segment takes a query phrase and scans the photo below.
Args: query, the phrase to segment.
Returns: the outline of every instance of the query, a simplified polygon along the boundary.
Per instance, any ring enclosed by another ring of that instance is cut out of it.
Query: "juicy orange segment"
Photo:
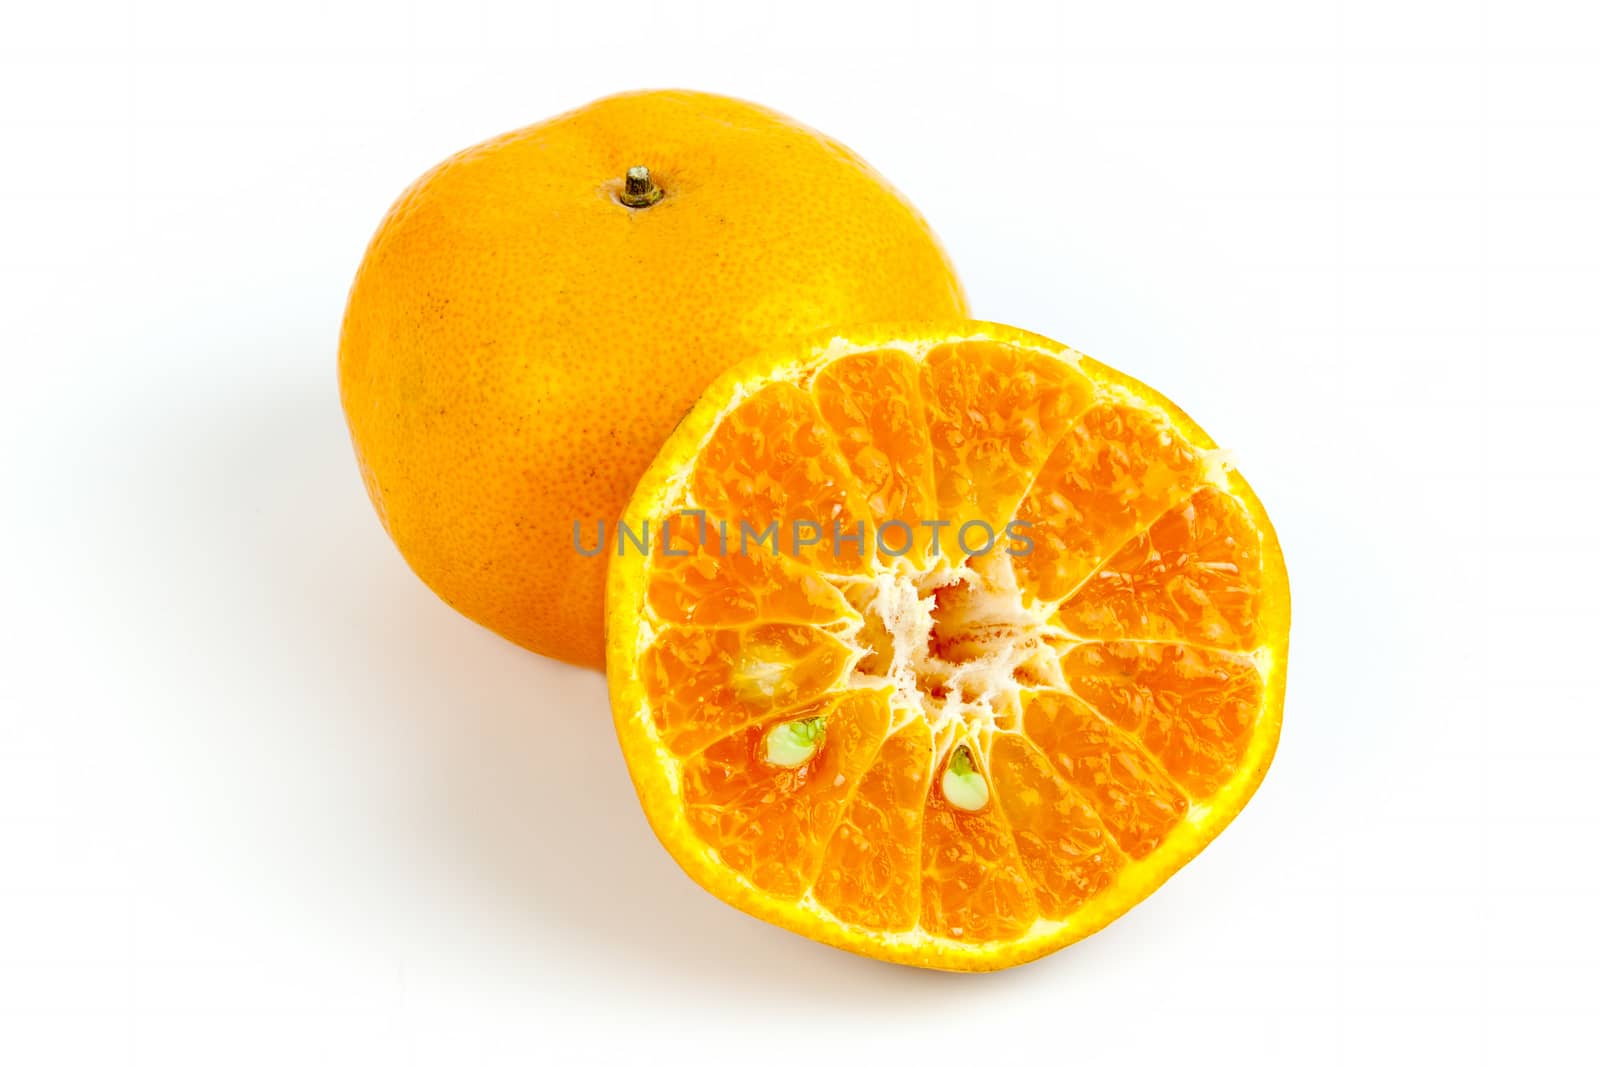
[[[998,795],[1017,846],[1020,859],[1031,881],[1043,915],[1060,920],[1106,888],[1125,861],[1093,808],[1056,773],[1038,747],[1020,735],[1008,734],[996,739],[992,758]]]
[[[687,554],[623,553],[612,559],[608,604],[608,671],[619,738],[651,825],[677,861],[712,892],[747,911],[830,944],[889,960],[946,969],[987,970],[1035,958],[1095,931],[1135,905],[1195,854],[1241,810],[1265,772],[1278,736],[1287,652],[1288,589],[1278,546],[1261,504],[1201,429],[1149,388],[1045,339],[990,324],[868,329],[734,369],[705,394],[640,482],[624,522],[703,512],[706,527],[777,524],[777,543],[743,551],[733,538],[683,539]],[[808,543],[790,532],[796,518],[821,528]],[[955,529],[971,524],[993,536],[956,538]]]
[[[763,388],[723,421],[706,445],[702,461],[695,465],[693,483],[695,499],[708,513],[729,522],[729,553],[787,555],[830,571],[857,571],[869,553],[864,536],[854,541],[845,540],[866,517],[863,507],[853,498],[852,480],[810,397],[789,383],[776,383]],[[841,533],[839,552],[832,551],[835,527]]]
[[[877,527],[882,530],[885,549],[889,555],[921,550],[927,541],[919,520],[935,513],[935,485],[933,456],[919,390],[917,365],[907,354],[893,349],[842,357],[819,370],[811,387],[821,413]]]
[[[699,626],[731,626],[759,620],[804,623],[825,623],[850,616],[851,609],[839,589],[811,570],[790,559],[759,552],[741,554],[726,550],[738,535],[699,515],[660,518],[649,530],[667,529],[668,535],[649,575],[648,596],[651,609],[662,621]]]
[[[1032,694],[1025,713],[1024,730],[1050,761],[1062,780],[1093,806],[1101,821],[1123,851],[1135,859],[1148,855],[1185,815],[1189,799],[1170,782],[1153,759],[1136,743],[1078,699],[1064,694],[1043,691]]]
[[[921,929],[938,936],[981,942],[1013,939],[1030,929],[1039,912],[1029,878],[1022,865],[1005,818],[994,803],[974,813],[953,806],[935,790],[929,790],[923,824]]]
[[[820,904],[846,922],[886,931],[910,930],[918,921],[920,901],[922,811],[927,794],[933,742],[925,721],[913,719],[886,740],[875,763],[868,769],[829,844],[813,893]]]
[[[816,863],[857,783],[874,760],[888,724],[887,702],[882,693],[862,691],[845,696],[830,706],[807,709],[796,717],[820,720],[824,739],[815,758],[795,768],[775,765],[764,756],[765,740],[773,727],[753,726],[720,740],[685,764],[683,774],[684,802],[690,824],[703,841],[717,849],[722,860],[757,887],[777,897],[793,899],[805,892],[815,879]]]
[[[1069,594],[1116,548],[1143,529],[1187,491],[1192,492],[1203,475],[1204,456],[1160,415],[1128,402],[1097,404],[1076,421],[1046,462],[1016,515],[1034,530],[1035,550],[1015,561],[1018,570],[1041,600],[1060,600]]]
[[[1060,609],[1059,618],[1073,632],[1086,636],[1188,641],[1233,649],[1254,648],[1258,593],[1262,583],[1260,538],[1239,500],[1209,487],[1159,518],[1151,528],[1126,544]]]
[[[665,630],[644,656],[641,673],[653,694],[654,725],[660,737],[678,754],[687,754],[741,727],[819,697],[839,681],[851,654],[847,646],[821,630],[798,625],[766,624],[744,628],[706,629],[678,628]]]
[[[965,341],[938,345],[924,356],[922,372],[922,391],[934,457],[940,517],[950,522],[955,532],[967,521],[1010,517],[1033,477],[1071,420],[1092,399],[1093,384],[1069,363],[1014,346],[984,341]]]
[[[1253,660],[1247,656],[1183,644],[1113,643],[1086,643],[1070,649],[1063,661],[1074,691],[1107,720],[1139,740],[1180,788],[1199,795],[1210,793],[1224,782],[1245,754],[1263,696],[1263,684]]]

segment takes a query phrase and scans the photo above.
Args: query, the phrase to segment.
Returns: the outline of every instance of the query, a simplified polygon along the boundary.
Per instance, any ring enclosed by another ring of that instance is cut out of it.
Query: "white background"
[[[8,1064],[583,1063],[1556,1063],[1587,1059],[1600,943],[1597,817],[1595,366],[1600,347],[1600,38],[1586,5],[1437,3],[843,4],[631,0],[429,4],[8,3],[0,20],[0,953],[0,1062]],[[379,529],[358,481],[335,393],[335,341],[347,286],[372,228],[407,181],[453,150],[627,87],[728,91],[780,109],[853,145],[921,206],[961,267],[976,313],[1052,335],[1143,378],[1178,400],[1238,457],[1281,531],[1296,598],[1283,747],[1257,799],[1212,848],[1110,930],[1037,964],[989,977],[923,973],[852,958],[743,917],[692,886],[650,836],[616,751],[601,676],[535,658],[455,615],[413,578]]]

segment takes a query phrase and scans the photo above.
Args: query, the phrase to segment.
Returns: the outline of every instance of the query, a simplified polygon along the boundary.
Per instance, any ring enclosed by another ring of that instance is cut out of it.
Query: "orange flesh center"
[[[993,342],[958,342],[915,356],[893,349],[840,356],[799,381],[765,384],[724,414],[665,516],[702,508],[711,527],[813,521],[824,530],[866,523],[865,542],[739,549],[737,534],[689,540],[688,556],[650,558],[642,676],[650,728],[676,765],[686,823],[710,853],[760,892],[813,906],[848,924],[976,942],[1017,938],[1040,920],[1065,920],[1152,852],[1237,773],[1263,706],[1269,655],[1257,622],[1262,612],[1262,539],[1243,504],[1228,493],[1219,460],[1182,436],[1161,411],[1052,357]],[[999,537],[988,552],[964,553],[953,532],[976,519]],[[885,553],[869,532],[897,520],[911,529],[908,545],[887,533]],[[1007,523],[1024,522],[1032,551],[1008,554]],[[937,554],[924,519],[947,521]]]

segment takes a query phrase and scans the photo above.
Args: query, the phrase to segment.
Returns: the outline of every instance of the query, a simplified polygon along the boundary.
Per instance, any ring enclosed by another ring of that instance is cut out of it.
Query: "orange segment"
[[[950,805],[935,788],[928,795],[923,823],[921,928],[939,936],[975,943],[1016,937],[1031,927],[1039,914],[1032,890],[1003,815],[993,803],[974,813]]]
[[[1246,656],[1183,644],[1088,643],[1071,649],[1062,664],[1075,692],[1107,719],[1142,743],[1180,787],[1195,794],[1208,794],[1221,786],[1237,767],[1248,746],[1263,695],[1263,683],[1252,659]]]
[[[644,655],[641,676],[653,709],[656,730],[675,753],[687,754],[750,723],[819,697],[838,681],[852,655],[847,646],[819,629],[790,624],[766,624],[744,628],[704,629],[686,628],[665,630]]]
[[[813,938],[871,956],[927,967],[982,971],[1031,960],[1102,928],[1152,892],[1238,814],[1265,772],[1278,736],[1287,652],[1288,586],[1272,527],[1245,481],[1214,458],[1214,444],[1185,414],[1143,385],[1042,338],[986,323],[860,329],[735,369],[708,390],[642,479],[623,522],[701,507],[717,517],[775,523],[864,519],[867,548],[880,522],[945,523],[937,556],[919,542],[905,555],[791,543],[750,556],[693,543],[689,557],[634,553],[613,557],[608,598],[608,671],[618,735],[644,809],[663,844],[702,886],[746,911]],[[958,548],[950,523],[979,522],[999,533],[1016,517],[1031,522],[1032,553],[1002,534],[988,551]]]
[[[1149,854],[1186,813],[1189,799],[1171,783],[1147,753],[1075,697],[1043,691],[1032,696],[1025,713],[1024,730],[1066,782],[1087,799],[1123,851],[1136,859]]]
[[[991,756],[999,796],[1022,863],[1033,884],[1042,915],[1054,919],[1062,919],[1111,885],[1124,860],[1092,808],[1053,771],[1049,762],[1036,747],[1015,734],[997,737]]]
[[[846,697],[828,708],[810,709],[798,718],[817,714],[825,724],[815,757],[797,767],[773,766],[762,753],[769,727],[755,726],[721,740],[690,760],[684,770],[683,791],[690,824],[701,839],[716,849],[721,860],[767,893],[792,899],[804,893],[815,877],[816,863],[858,780],[874,758],[888,724],[887,701],[882,693],[862,692]]]
[[[938,345],[927,354],[922,365],[922,391],[934,459],[940,517],[953,525],[940,540],[945,556],[958,556],[954,540],[962,524],[980,520],[1003,527],[1072,417],[1088,405],[1093,395],[1093,384],[1070,363],[1014,346],[970,341]]]
[[[737,550],[736,534],[724,535],[716,521],[702,516],[677,516],[658,522],[670,522],[665,551],[658,552],[650,573],[648,596],[651,609],[664,621],[703,626],[731,626],[760,620],[805,623],[825,623],[848,617],[853,613],[841,592],[815,572],[796,565],[795,561],[758,552],[741,554]],[[662,528],[653,523],[651,531]]]
[[[910,930],[916,924],[920,911],[921,843],[922,814],[928,790],[933,742],[925,721],[912,720],[886,740],[872,768],[866,773],[830,842],[813,892],[819,902],[843,921],[886,931]]]
[[[821,369],[811,387],[824,420],[832,431],[872,519],[883,532],[883,545],[892,556],[926,544],[927,532],[920,520],[935,515],[935,484],[932,452],[919,394],[917,365],[906,352],[889,349],[840,358]]]
[[[694,499],[711,515],[730,520],[729,552],[786,555],[834,572],[860,571],[868,548],[864,509],[851,500],[851,479],[810,397],[793,385],[785,382],[766,386],[729,414],[709,440],[693,474]],[[857,523],[864,524],[861,541],[844,540],[857,532]],[[833,551],[836,529],[842,542],[839,552]]]
[[[1231,649],[1248,649],[1256,645],[1257,596],[1262,584],[1260,535],[1236,499],[1215,489],[1205,489],[1161,517],[1150,529],[1125,545],[1060,609],[1059,618],[1069,630],[1086,637],[1190,641]]]
[[[1195,489],[1203,474],[1202,453],[1182,438],[1162,415],[1127,402],[1097,404],[1078,419],[1050,456],[1018,510],[1017,519],[1028,522],[1033,551],[1016,559],[1017,576],[1039,600],[1061,600],[1094,571],[1097,565],[1179,499]]]

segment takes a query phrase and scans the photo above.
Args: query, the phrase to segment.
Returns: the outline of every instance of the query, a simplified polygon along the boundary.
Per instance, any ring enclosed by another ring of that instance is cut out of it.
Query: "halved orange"
[[[739,365],[711,385],[639,482],[613,547],[607,602],[607,665],[617,732],[644,810],[662,843],[696,882],[744,911],[829,944],[882,959],[950,970],[989,970],[1031,960],[1096,931],[1151,893],[1237,815],[1266,773],[1280,729],[1289,624],[1289,588],[1277,540],[1259,501],[1206,433],[1152,389],[1050,340],[1003,326],[965,323],[867,328]]]

